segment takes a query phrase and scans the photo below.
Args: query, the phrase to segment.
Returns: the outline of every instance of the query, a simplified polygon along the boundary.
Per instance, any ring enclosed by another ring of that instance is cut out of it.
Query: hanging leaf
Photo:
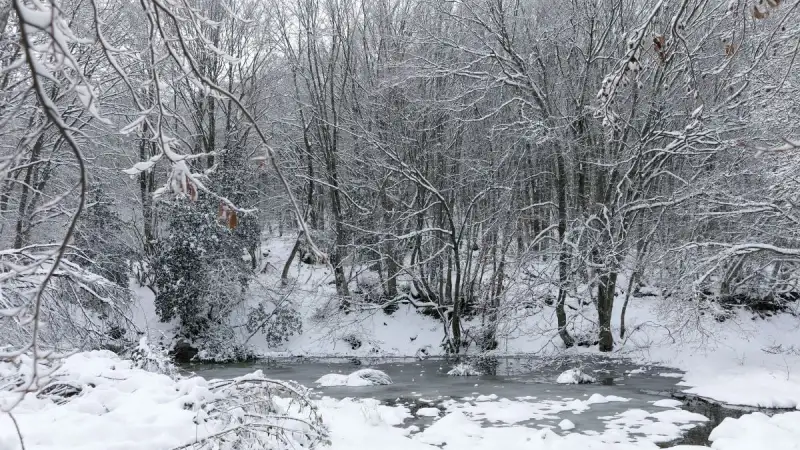
[[[236,212],[237,211],[230,211],[228,215],[228,226],[231,230],[232,229],[236,228],[238,225],[238,216]]]

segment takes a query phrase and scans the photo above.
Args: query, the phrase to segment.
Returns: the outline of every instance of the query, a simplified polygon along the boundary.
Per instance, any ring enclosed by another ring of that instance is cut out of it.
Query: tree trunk
[[[152,255],[155,241],[156,220],[152,195],[154,191],[155,177],[155,171],[151,170],[149,171],[144,171],[139,174],[139,180],[140,196],[142,203],[144,250],[146,255]],[[139,148],[139,155],[140,161],[145,161],[150,159],[154,154],[154,144],[149,142],[146,137],[148,134],[148,126],[146,120],[143,124],[142,137]]]
[[[567,321],[565,309],[566,287],[568,281],[569,261],[570,256],[567,245],[565,245],[566,235],[567,209],[566,200],[566,179],[564,158],[560,151],[557,154],[557,178],[558,216],[559,252],[559,290],[556,303],[556,312],[559,334],[567,349],[574,345],[574,339],[569,334],[567,330]]]
[[[611,329],[611,322],[617,276],[617,272],[613,271],[601,275],[598,283],[597,306],[599,325],[599,350],[602,352],[609,352],[613,350],[613,337]]]
[[[631,292],[636,281],[637,276],[637,272],[635,270],[631,275],[628,285],[628,287],[623,305],[620,316],[620,339],[624,339],[626,333],[626,329],[625,320],[627,308],[631,297]]]
[[[44,133],[41,134],[32,147],[31,154],[29,159],[30,165],[26,168],[25,173],[24,181],[21,188],[21,193],[18,208],[18,214],[15,231],[14,248],[20,249],[27,244],[30,231],[30,213],[32,201],[28,198],[36,193],[30,191],[32,187],[36,184],[33,180],[39,168],[39,164],[34,164],[40,157],[42,148],[44,144]]]
[[[289,270],[299,248],[301,240],[305,232],[301,231],[298,236],[287,260],[283,268],[281,276],[281,283],[285,286],[288,282],[288,274]]]

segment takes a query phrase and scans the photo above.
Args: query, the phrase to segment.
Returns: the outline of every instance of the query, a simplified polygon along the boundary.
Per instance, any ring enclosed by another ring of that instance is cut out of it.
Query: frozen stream
[[[657,367],[643,368],[615,360],[586,359],[559,364],[534,364],[519,358],[500,359],[496,374],[473,377],[456,377],[447,375],[451,363],[440,360],[384,360],[364,361],[360,366],[346,360],[318,360],[311,362],[285,360],[234,365],[193,365],[185,369],[207,378],[230,378],[261,369],[267,377],[295,381],[314,388],[314,395],[318,397],[376,399],[385,405],[407,407],[411,416],[398,425],[416,432],[425,430],[441,418],[455,411],[462,413],[486,426],[522,426],[536,428],[550,427],[560,432],[559,424],[566,419],[574,424],[572,431],[589,435],[607,435],[609,440],[632,441],[646,439],[661,445],[680,443],[706,444],[707,433],[725,417],[740,415],[744,412],[696,401],[687,401],[677,407],[664,401],[680,390],[677,384],[681,377],[675,370]],[[314,382],[323,375],[331,373],[347,374],[366,367],[382,370],[392,378],[393,385],[357,387],[318,387]],[[555,380],[562,371],[579,365],[597,379],[596,383],[580,385],[555,384]],[[709,417],[708,421],[701,420],[697,413]]]

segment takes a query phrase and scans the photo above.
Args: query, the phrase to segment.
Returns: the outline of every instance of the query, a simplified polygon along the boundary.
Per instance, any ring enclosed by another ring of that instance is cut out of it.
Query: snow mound
[[[595,382],[597,380],[595,378],[585,373],[579,368],[573,368],[575,369],[570,369],[560,374],[556,381],[557,383],[562,384],[586,384]]]
[[[565,419],[560,422],[559,421],[558,427],[562,430],[566,431],[571,430],[575,428],[575,424],[571,421],[567,419]]]
[[[451,370],[447,372],[447,375],[452,376],[479,376],[483,375],[481,371],[478,370],[471,365],[466,363],[460,363],[455,365]]]
[[[768,448],[772,450],[786,450],[800,448],[800,412],[791,412],[775,415],[771,417],[759,412],[744,415],[738,419],[726,418],[710,433],[709,440],[713,443],[712,448],[720,450],[747,450],[761,448]]]
[[[348,375],[338,374],[328,374],[321,377],[314,383],[326,387],[339,386],[357,387],[379,385],[388,385],[392,384],[391,378],[384,372],[374,369],[360,369]]]

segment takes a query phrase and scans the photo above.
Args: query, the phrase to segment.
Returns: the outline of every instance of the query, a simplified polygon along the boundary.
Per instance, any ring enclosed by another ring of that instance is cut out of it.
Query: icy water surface
[[[446,408],[458,404],[468,406],[481,396],[532,403],[561,403],[586,400],[594,394],[622,397],[630,400],[623,402],[592,403],[586,411],[561,411],[557,414],[541,414],[514,424],[535,427],[556,427],[561,420],[567,419],[575,424],[575,429],[585,433],[606,433],[613,418],[626,411],[639,410],[655,413],[669,409],[653,406],[653,402],[670,398],[673,393],[679,392],[680,374],[672,369],[653,367],[644,368],[617,360],[585,359],[546,364],[536,360],[520,358],[501,358],[494,374],[475,377],[456,377],[446,375],[452,364],[443,360],[359,360],[360,364],[344,359],[320,360],[276,360],[234,365],[195,365],[186,367],[187,371],[208,378],[233,378],[261,368],[267,377],[294,381],[313,388],[314,395],[338,398],[375,398],[389,405],[405,405],[416,418],[407,420],[404,426],[416,425],[423,430],[433,423],[434,417],[419,416],[415,413],[421,408],[438,408],[442,417]],[[711,421],[704,424],[695,422],[692,431],[677,440],[672,439],[662,445],[681,443],[707,444],[708,432],[725,417],[741,415],[742,411],[732,410],[713,404],[713,414],[709,414],[711,405],[687,400],[682,408],[710,417]],[[362,368],[374,368],[386,372],[393,380],[393,385],[357,387],[318,387],[314,382],[321,376],[331,373],[347,374]],[[554,382],[563,370],[578,366],[597,379],[596,383],[581,385],[563,385]],[[636,426],[627,432],[633,437],[637,436]],[[486,426],[499,424],[484,420]],[[685,431],[692,427],[682,424]]]

